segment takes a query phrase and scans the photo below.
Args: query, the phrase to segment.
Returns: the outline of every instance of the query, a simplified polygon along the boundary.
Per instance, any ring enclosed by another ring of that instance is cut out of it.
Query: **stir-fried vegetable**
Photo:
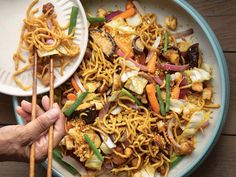
[[[70,108],[63,113],[68,117],[71,115],[82,102],[85,98],[87,96],[88,92],[87,91],[82,93],[77,97],[77,99],[76,100]]]
[[[136,12],[134,8],[130,8],[126,10],[113,18],[113,19],[124,18],[124,19],[132,16],[135,15]]]
[[[142,104],[140,101],[127,90],[123,88],[121,91],[121,94],[126,95],[135,101],[135,103],[139,106],[143,105]]]
[[[71,81],[71,83],[73,87],[76,91],[76,92],[80,92],[81,91],[79,87],[74,78],[72,78]]]
[[[164,50],[163,48],[164,52],[166,52],[168,48],[168,44],[169,38],[168,40],[169,36],[167,30],[164,34]]]
[[[87,134],[83,134],[85,135],[83,136],[85,140],[89,145],[93,151],[96,156],[97,156],[100,161],[103,161],[104,159],[104,158],[97,148],[96,147],[92,140],[91,140]]]
[[[153,52],[151,57],[147,65],[148,71],[150,73],[154,74],[156,70],[157,55],[156,52]]]
[[[77,168],[75,168],[66,162],[62,160],[63,156],[60,150],[58,149],[54,149],[53,152],[53,158],[64,167],[65,167],[71,174],[76,175],[80,173],[75,169]]]
[[[150,84],[146,86],[146,90],[148,99],[151,106],[154,112],[155,111],[157,113],[159,113],[160,109],[159,103],[158,103],[156,95],[155,86],[154,84]]]
[[[167,74],[166,77],[166,112],[169,112],[170,110],[170,74]]]
[[[70,20],[70,24],[68,32],[68,34],[71,34],[73,30],[76,25],[78,13],[78,9],[79,11],[78,7],[74,6],[72,8]]]
[[[90,23],[102,23],[106,21],[106,19],[102,17],[94,17],[88,16],[87,19]]]
[[[144,89],[146,85],[148,82],[145,78],[138,76],[134,76],[130,78],[129,78],[127,82],[125,83],[124,87],[134,92],[135,93],[139,94],[139,95],[143,94]]]
[[[77,97],[75,94],[71,93],[70,93],[67,95],[67,99],[70,100],[74,101],[78,98]]]
[[[161,93],[160,86],[158,85],[157,84],[156,89],[158,97],[159,105],[160,103],[161,114],[164,115],[166,114],[166,112],[162,98]]]

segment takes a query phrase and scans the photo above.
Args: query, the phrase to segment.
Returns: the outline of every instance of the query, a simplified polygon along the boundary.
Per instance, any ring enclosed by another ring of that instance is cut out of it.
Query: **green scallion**
[[[89,137],[88,135],[84,134],[83,136],[85,140],[89,145],[93,151],[96,156],[97,156],[99,160],[103,161],[104,159],[104,158],[100,152],[98,150],[93,142]]]

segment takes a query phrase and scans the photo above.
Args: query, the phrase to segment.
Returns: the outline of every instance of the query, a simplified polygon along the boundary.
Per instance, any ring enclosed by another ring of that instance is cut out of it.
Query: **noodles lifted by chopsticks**
[[[36,50],[39,56],[38,61],[38,70],[37,77],[41,80],[43,84],[47,86],[49,83],[49,59],[52,55],[57,63],[56,67],[61,67],[61,73],[63,76],[63,71],[65,67],[69,64],[70,60],[76,56],[80,53],[80,47],[73,42],[74,29],[73,32],[67,35],[65,33],[69,26],[69,22],[66,27],[61,27],[57,20],[57,16],[54,12],[54,6],[50,3],[45,4],[43,7],[43,12],[40,16],[38,13],[39,9],[34,9],[34,7],[38,2],[40,0],[34,0],[30,5],[28,9],[26,14],[26,18],[23,25],[20,38],[19,46],[13,58],[15,63],[15,72],[13,77],[19,87],[20,87],[24,90],[28,90],[31,89],[31,86],[27,86],[18,79],[17,76],[22,73],[31,68],[33,62],[34,52]],[[20,67],[20,62],[27,65],[21,68]]]

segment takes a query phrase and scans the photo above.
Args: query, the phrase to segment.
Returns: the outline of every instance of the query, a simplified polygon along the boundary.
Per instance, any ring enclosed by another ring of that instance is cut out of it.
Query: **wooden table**
[[[224,51],[228,66],[229,70],[231,91],[230,102],[230,107],[226,123],[220,138],[214,149],[205,161],[191,176],[196,177],[231,177],[236,176],[236,113],[234,112],[236,107],[236,0],[189,0],[190,3],[203,15],[215,32],[219,40]],[[28,176],[28,164],[15,162],[4,162],[0,164],[0,176],[9,177],[23,177]],[[11,124],[15,124],[15,118],[13,112],[11,96],[0,95],[0,126],[3,126]],[[36,176],[39,177],[46,176],[46,171],[41,165],[37,165],[36,170]]]

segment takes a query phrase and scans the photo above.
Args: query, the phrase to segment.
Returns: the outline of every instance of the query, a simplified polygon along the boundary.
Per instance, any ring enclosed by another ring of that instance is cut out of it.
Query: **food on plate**
[[[173,30],[178,29],[177,19],[168,17],[168,24],[159,24],[155,14],[145,12],[140,4],[136,1],[129,1],[125,6],[125,10],[111,11],[107,9],[98,9],[96,18],[90,15],[90,35],[88,47],[84,59],[79,68],[72,78],[56,90],[56,99],[68,119],[66,126],[66,134],[54,154],[59,162],[67,165],[69,171],[74,174],[79,173],[82,177],[103,176],[127,176],[140,177],[147,176],[152,177],[156,174],[163,176],[168,176],[169,170],[185,156],[190,155],[198,145],[196,138],[197,133],[204,133],[204,129],[210,124],[213,109],[220,106],[214,103],[214,89],[211,83],[213,69],[203,61],[204,57],[201,52],[201,44],[193,42],[187,37],[193,34],[193,30],[172,33],[169,29]]]
[[[52,56],[55,62],[55,67],[60,67],[61,71],[61,75],[63,75],[64,69],[71,61],[75,57],[80,54],[80,47],[73,41],[74,37],[76,23],[78,11],[78,7],[72,7],[70,23],[65,26],[61,26],[57,20],[57,15],[54,9],[54,5],[50,2],[43,5],[42,9],[34,8],[34,7],[38,2],[40,0],[34,0],[30,5],[26,13],[26,17],[23,22],[19,45],[17,50],[13,57],[15,64],[15,72],[13,75],[13,77],[19,87],[25,90],[31,89],[31,85],[25,85],[18,76],[32,67],[35,55],[36,52],[38,56],[37,75],[38,79],[39,78],[43,85],[48,86],[50,73],[49,72],[49,65],[50,59]]]

